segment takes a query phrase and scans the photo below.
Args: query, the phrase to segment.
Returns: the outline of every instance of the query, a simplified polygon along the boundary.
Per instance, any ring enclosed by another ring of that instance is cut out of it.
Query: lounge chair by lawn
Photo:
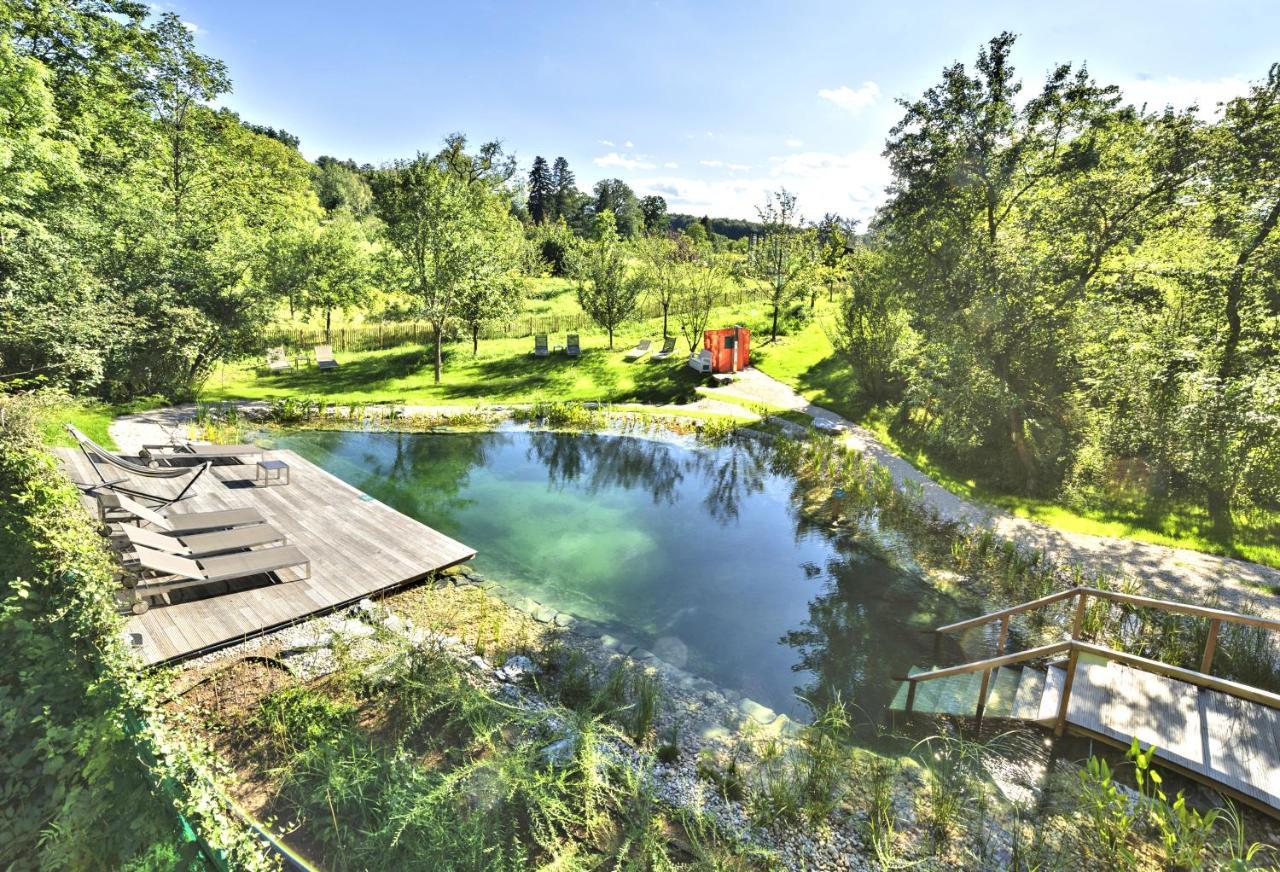
[[[271,372],[277,372],[293,368],[292,362],[288,360],[283,346],[277,346],[266,350],[266,369]]]
[[[297,546],[282,546],[232,554],[195,559],[168,554],[139,545],[135,550],[139,570],[126,578],[125,587],[132,592],[134,600],[131,607],[134,614],[144,614],[149,607],[146,597],[205,583],[243,579],[300,565],[306,567],[301,580],[311,577],[311,561]]]
[[[265,450],[255,444],[201,444],[189,442],[178,442],[173,444],[163,445],[144,445],[140,454],[142,459],[168,465],[175,459],[190,460],[237,460],[253,456],[261,457]]]
[[[196,558],[245,550],[260,546],[283,544],[287,541],[286,535],[266,522],[219,531],[179,535],[168,535],[149,529],[122,524],[120,530],[124,540],[134,548],[140,546],[175,555]]]
[[[652,355],[651,360],[663,360],[669,358],[674,354],[677,341],[675,337],[666,337],[660,351]]]
[[[267,523],[259,511],[251,507],[232,509],[186,513],[172,512],[162,514],[139,503],[120,493],[107,492],[98,494],[99,515],[103,523],[126,522],[147,523],[168,534],[183,534],[198,533]]]
[[[578,334],[568,334],[566,342],[565,351],[566,355],[570,357],[579,357],[581,354],[581,350],[579,338]]]
[[[549,356],[550,352],[548,342],[548,336],[545,334],[537,334],[535,337],[535,347],[533,353],[534,357],[544,357]]]
[[[314,347],[314,352],[318,368],[324,370],[337,368],[339,365],[334,356],[332,349],[330,345],[318,345]]]
[[[703,349],[702,351],[691,356],[688,362],[689,367],[700,373],[712,373],[712,352],[708,349]]]
[[[63,426],[76,441],[82,452],[101,482],[100,486],[121,493],[162,504],[169,504],[194,495],[191,489],[195,482],[211,465],[210,460],[195,466],[163,467],[157,468],[134,462],[107,450],[91,440],[69,422]],[[155,494],[133,488],[128,477],[108,478],[102,470],[105,464],[130,475],[150,479],[175,479],[185,476],[191,477],[178,493],[172,496]]]
[[[629,360],[635,360],[640,358],[647,354],[651,346],[651,340],[646,339],[640,341],[635,347],[626,352],[625,358]]]

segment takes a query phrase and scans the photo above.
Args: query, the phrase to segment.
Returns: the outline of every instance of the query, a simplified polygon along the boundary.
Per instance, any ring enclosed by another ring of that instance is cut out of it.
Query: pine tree
[[[552,183],[554,190],[552,219],[564,218],[568,220],[568,212],[576,190],[576,179],[565,158],[561,156],[555,159],[552,170]]]
[[[541,224],[547,221],[555,205],[556,188],[552,174],[545,159],[541,156],[536,156],[529,174],[528,199],[528,211],[534,223]]]

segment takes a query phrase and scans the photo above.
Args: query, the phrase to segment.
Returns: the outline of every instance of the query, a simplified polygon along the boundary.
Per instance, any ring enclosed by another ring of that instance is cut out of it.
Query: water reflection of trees
[[[591,495],[609,487],[643,488],[649,491],[655,503],[675,503],[677,487],[684,481],[685,463],[668,444],[655,441],[624,437],[539,432],[530,434],[529,457],[535,458],[545,466],[550,483],[559,489],[570,483],[581,484]]]
[[[747,498],[764,490],[768,469],[762,443],[747,440],[720,451],[695,454],[693,461],[711,484],[702,503],[712,518],[723,524],[737,520],[742,506]]]

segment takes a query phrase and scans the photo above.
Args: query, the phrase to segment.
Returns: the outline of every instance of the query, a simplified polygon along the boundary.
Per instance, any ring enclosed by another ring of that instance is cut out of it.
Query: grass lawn
[[[113,404],[77,398],[71,402],[48,409],[40,425],[44,441],[48,446],[63,447],[76,447],[76,443],[63,427],[64,423],[72,423],[89,438],[106,448],[117,448],[107,429],[111,421],[122,415],[162,407],[168,403],[161,397],[146,397],[122,404]]]

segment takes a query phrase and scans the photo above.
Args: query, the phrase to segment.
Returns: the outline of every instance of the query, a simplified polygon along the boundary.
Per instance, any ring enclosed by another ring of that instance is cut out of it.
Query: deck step
[[[917,683],[913,712],[925,714],[949,714],[963,716],[975,715],[981,677],[980,673],[966,673]],[[909,682],[904,681],[900,685],[890,706],[891,710],[905,711]],[[912,675],[932,670],[939,667],[922,668],[913,666],[907,673]]]
[[[1040,700],[1039,707],[1034,719],[1043,724],[1048,725],[1055,722],[1065,683],[1066,670],[1063,666],[1051,665],[1047,671],[1045,684]]]
[[[1021,720],[1034,720],[1038,719],[1046,679],[1046,675],[1043,671],[1032,668],[1024,668],[1021,672],[1010,714],[1011,718]]]
[[[1020,679],[1021,670],[1016,667],[1001,667],[997,671],[990,684],[984,716],[988,718],[1007,718],[1011,717],[1017,689]]]

